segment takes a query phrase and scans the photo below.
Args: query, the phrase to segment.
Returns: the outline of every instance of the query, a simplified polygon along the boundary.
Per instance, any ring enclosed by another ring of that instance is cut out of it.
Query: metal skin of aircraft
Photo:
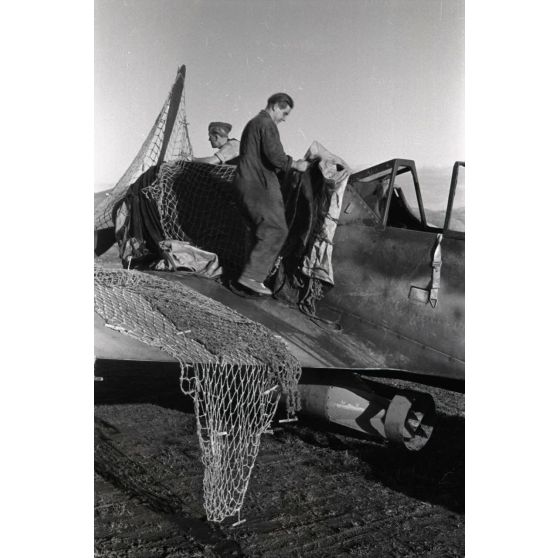
[[[376,382],[374,378],[397,378],[463,392],[465,383],[464,344],[464,275],[465,233],[454,226],[453,211],[457,188],[463,175],[463,161],[454,164],[443,226],[432,226],[427,219],[415,163],[407,159],[394,159],[350,175],[344,194],[335,236],[332,263],[335,274],[335,284],[316,305],[316,315],[337,325],[328,327],[302,313],[298,309],[269,297],[241,297],[218,282],[190,274],[148,271],[172,281],[179,281],[267,327],[283,340],[287,348],[300,362],[303,372],[299,387],[302,404],[300,414],[327,421],[341,428],[400,444],[411,450],[421,449],[431,436],[435,420],[435,403],[429,394],[411,390],[401,390]],[[95,348],[96,370],[100,371],[104,360],[172,362],[169,355],[105,327],[102,318],[95,316]]]

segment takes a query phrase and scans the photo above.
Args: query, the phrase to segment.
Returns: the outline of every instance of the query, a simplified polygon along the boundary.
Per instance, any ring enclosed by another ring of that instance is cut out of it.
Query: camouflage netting
[[[124,198],[130,186],[140,175],[151,167],[164,161],[179,159],[192,159],[193,153],[189,137],[185,105],[184,81],[185,77],[185,69],[183,65],[179,70],[174,84],[154,124],[136,156],[124,174],[95,212],[94,227],[96,231],[113,227],[113,210],[115,205]]]
[[[291,418],[299,407],[297,383],[301,373],[300,365],[280,341],[265,328],[215,301],[181,284],[136,271],[95,268],[95,310],[106,322],[106,326],[171,354],[181,365],[181,389],[193,398],[204,471],[204,503],[209,521],[219,521],[240,512],[259,447],[261,434],[269,429],[281,394],[285,396],[288,414]]]
[[[221,263],[229,273],[239,273],[247,258],[252,241],[251,233],[240,211],[236,192],[233,183],[236,167],[227,165],[212,165],[190,162],[183,159],[165,163],[161,166],[156,180],[149,186],[143,190],[157,205],[165,238],[171,240],[191,241],[204,250],[217,254]]]

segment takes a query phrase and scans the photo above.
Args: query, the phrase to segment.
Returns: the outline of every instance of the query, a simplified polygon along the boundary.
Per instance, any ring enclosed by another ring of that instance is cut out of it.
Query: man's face
[[[271,115],[273,121],[278,124],[286,120],[287,116],[291,113],[291,108],[288,104],[285,108],[281,108],[279,104],[275,104],[272,108],[270,115]]]
[[[219,148],[223,146],[227,141],[227,138],[219,135],[213,132],[210,132],[208,138],[213,148]]]

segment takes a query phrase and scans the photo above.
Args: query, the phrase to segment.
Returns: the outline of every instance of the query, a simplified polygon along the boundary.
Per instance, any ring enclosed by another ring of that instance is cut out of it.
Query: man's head
[[[221,122],[211,122],[208,127],[209,140],[213,148],[219,148],[223,146],[228,140],[228,135],[233,127],[229,123]]]
[[[294,106],[294,101],[287,93],[276,93],[269,98],[267,102],[266,110],[270,115],[273,121],[277,124],[286,120],[287,117]]]

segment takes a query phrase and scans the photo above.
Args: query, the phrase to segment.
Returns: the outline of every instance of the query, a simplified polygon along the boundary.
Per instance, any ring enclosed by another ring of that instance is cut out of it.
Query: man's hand
[[[292,163],[292,167],[296,170],[300,172],[304,172],[308,169],[309,163],[308,161],[304,160],[299,160],[295,161]]]

